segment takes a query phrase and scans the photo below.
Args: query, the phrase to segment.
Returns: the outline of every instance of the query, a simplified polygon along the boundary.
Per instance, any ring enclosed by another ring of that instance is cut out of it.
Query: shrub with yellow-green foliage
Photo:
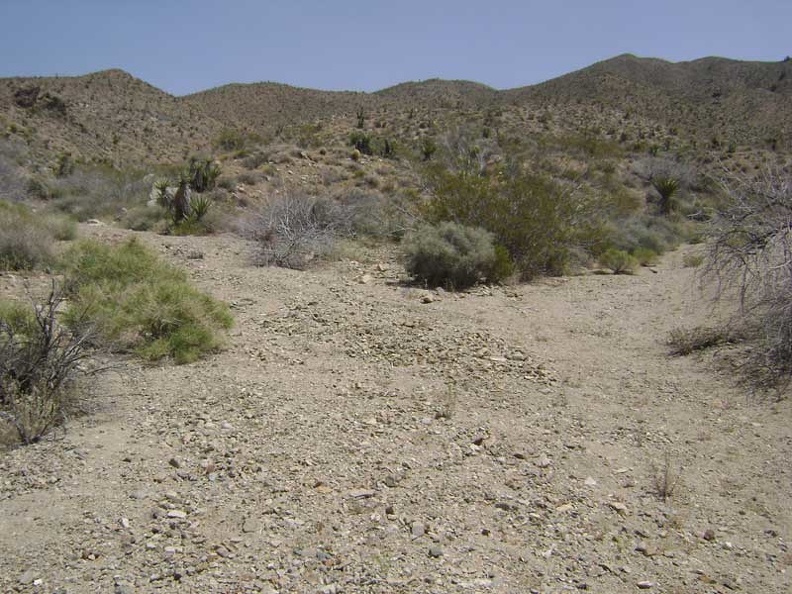
[[[113,348],[123,351],[132,351],[149,360],[172,359],[178,363],[189,363],[219,348],[224,342],[225,331],[232,326],[232,318],[226,305],[202,293],[189,284],[183,271],[165,263],[135,239],[116,246],[111,246],[95,242],[80,242],[63,257],[66,288],[70,297],[67,319],[72,320],[85,317],[93,321],[101,338]]]
[[[605,267],[609,269],[615,274],[634,274],[636,270],[640,265],[639,259],[625,251],[611,248],[604,252],[599,258],[601,264]]]
[[[427,168],[427,177],[435,196],[426,204],[425,211],[429,220],[434,222],[449,221],[485,229],[493,234],[495,242],[505,248],[523,278],[530,278],[542,274],[560,275],[565,272],[576,250],[589,247],[602,241],[602,226],[597,200],[594,196],[565,185],[546,176],[515,170],[498,169],[492,173],[450,170],[440,166]]]

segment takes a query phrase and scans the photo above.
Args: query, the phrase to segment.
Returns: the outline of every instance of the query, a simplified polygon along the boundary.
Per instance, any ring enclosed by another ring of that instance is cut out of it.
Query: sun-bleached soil
[[[787,593],[792,587],[792,402],[752,394],[716,353],[671,357],[666,343],[670,330],[710,323],[714,311],[695,289],[694,270],[683,266],[682,253],[669,254],[653,271],[644,268],[635,276],[588,275],[454,294],[405,287],[398,264],[385,256],[366,262],[336,262],[305,272],[250,266],[250,244],[231,236],[200,238],[136,234],[171,261],[186,268],[198,287],[231,304],[236,321],[226,351],[189,366],[146,366],[128,359],[98,377],[85,414],[39,443],[0,452],[0,592],[94,593],[174,592],[353,593],[540,592]],[[113,240],[130,232],[94,226],[83,233]],[[0,276],[0,294],[20,291],[20,279]]]

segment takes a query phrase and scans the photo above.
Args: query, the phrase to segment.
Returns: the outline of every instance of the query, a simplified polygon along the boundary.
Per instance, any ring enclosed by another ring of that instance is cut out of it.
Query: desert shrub
[[[345,214],[343,218],[347,222],[341,227],[344,232],[358,238],[368,238],[376,240],[397,240],[404,236],[407,230],[414,227],[417,215],[414,205],[410,203],[404,195],[400,194],[385,196],[377,192],[371,192],[358,189],[353,189],[336,197],[335,202]]]
[[[222,346],[224,331],[231,327],[232,319],[225,305],[200,292],[188,283],[185,273],[159,260],[155,254],[133,239],[117,246],[110,246],[95,242],[81,242],[68,251],[63,258],[65,281],[70,303],[66,316],[70,323],[84,314],[93,322],[104,344],[123,351],[132,351],[149,360],[157,360],[168,357],[179,363],[191,362]]]
[[[362,155],[372,155],[373,153],[372,139],[370,135],[361,131],[355,131],[350,134],[349,143],[355,149]]]
[[[133,170],[118,171],[107,167],[91,166],[75,167],[71,174],[62,178],[46,179],[34,178],[30,180],[29,194],[34,193],[40,198],[49,201],[48,209],[66,214],[79,221],[97,218],[118,217],[126,211],[146,201],[151,188],[151,180],[145,173]]]
[[[683,257],[683,266],[687,268],[697,268],[703,264],[705,260],[704,255],[699,253],[686,253]]]
[[[221,150],[229,151],[236,151],[244,149],[247,143],[247,138],[243,133],[235,129],[225,128],[217,136],[214,141],[214,145]]]
[[[564,274],[577,248],[587,249],[602,241],[601,232],[602,224],[597,200],[594,196],[555,181],[549,177],[524,172],[518,169],[499,169],[491,175],[480,175],[462,171],[454,172],[438,166],[427,170],[427,177],[435,195],[426,206],[426,216],[433,222],[454,221],[464,225],[486,229],[493,234],[496,242],[506,248],[523,278],[529,278],[541,274]]]
[[[4,140],[0,140],[0,200],[17,201],[24,199],[26,192],[26,182],[20,168],[14,160],[20,155],[14,144]]]
[[[76,323],[69,329],[58,321],[58,310],[61,304],[60,292],[54,286],[48,297],[42,304],[24,305],[18,302],[0,301],[0,419],[10,425],[24,443],[34,442],[63,421],[73,404],[74,385],[79,375],[86,372],[82,364],[89,355],[88,345],[92,331],[90,324]]]
[[[424,226],[407,235],[403,243],[403,255],[407,272],[418,282],[433,287],[441,286],[450,289],[460,290],[468,288],[479,282],[497,282],[504,279],[511,271],[511,262],[506,251],[497,249],[493,234],[479,228],[474,228],[451,222],[445,222],[435,226]]]
[[[36,215],[20,204],[10,204],[0,200],[0,269],[7,270],[29,270],[42,267],[51,262],[53,243],[54,239],[52,229],[47,226],[40,215]]]
[[[255,260],[258,265],[267,266],[271,265],[295,269],[304,269],[314,258],[323,256],[331,251],[334,240],[340,235],[347,235],[351,228],[350,213],[329,199],[290,193],[282,196],[274,197],[270,202],[251,218],[243,223],[243,233],[258,242],[258,248]]]
[[[661,217],[647,214],[624,218],[620,220],[611,227],[609,237],[611,247],[633,253],[639,249],[651,250],[659,255],[675,248],[682,242],[690,239],[692,223],[672,217]]]
[[[623,250],[619,250],[611,248],[605,251],[599,258],[601,264],[605,267],[609,269],[615,274],[633,274],[640,264],[636,257]]]
[[[704,268],[705,277],[716,279],[719,297],[730,296],[733,289],[739,301],[738,320],[743,323],[756,326],[761,336],[762,348],[756,349],[752,367],[767,379],[773,381],[792,376],[792,224],[792,176],[783,170],[767,170],[760,178],[752,179],[741,176],[729,176],[723,182],[724,200],[718,214],[711,220],[709,247]]]
[[[697,351],[703,350],[729,342],[732,342],[739,339],[740,335],[731,329],[724,327],[710,327],[699,326],[692,328],[678,328],[671,331],[668,339],[671,355],[685,356]]]
[[[692,168],[686,163],[663,157],[651,157],[635,163],[634,169],[637,174],[649,183],[655,193],[658,211],[662,215],[668,215],[677,208],[679,198],[689,187],[695,183],[695,174]]]
[[[657,263],[659,255],[655,251],[648,248],[643,247],[639,247],[634,250],[632,254],[633,256],[641,266],[651,266]]]

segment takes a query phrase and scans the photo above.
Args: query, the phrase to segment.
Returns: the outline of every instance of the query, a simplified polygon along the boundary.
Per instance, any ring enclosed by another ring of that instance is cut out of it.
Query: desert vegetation
[[[717,299],[736,299],[738,305],[737,322],[744,327],[754,331],[763,345],[751,357],[750,370],[773,380],[788,379],[792,369],[792,179],[788,171],[780,169],[769,169],[754,177],[726,175],[722,182],[724,200],[712,222],[703,275],[717,284]]]
[[[0,81],[0,444],[13,444],[0,455],[0,499],[4,509],[0,589],[24,592],[84,582],[96,590],[138,591],[496,591],[781,591],[788,568],[789,504],[778,486],[789,479],[788,417],[792,343],[788,64],[746,64],[708,59],[680,66],[623,56],[535,87],[502,91],[462,81],[407,83],[375,93],[332,93],[272,84],[232,85],[186,97],[171,97],[123,73]],[[775,399],[746,398],[772,387]]]

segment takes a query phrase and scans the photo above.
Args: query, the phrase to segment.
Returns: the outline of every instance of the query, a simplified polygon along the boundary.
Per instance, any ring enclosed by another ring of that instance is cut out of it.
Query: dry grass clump
[[[734,342],[742,338],[742,334],[730,328],[724,327],[712,327],[699,326],[691,328],[678,328],[671,331],[668,340],[671,355],[685,356],[697,351],[703,350],[724,344]]]

